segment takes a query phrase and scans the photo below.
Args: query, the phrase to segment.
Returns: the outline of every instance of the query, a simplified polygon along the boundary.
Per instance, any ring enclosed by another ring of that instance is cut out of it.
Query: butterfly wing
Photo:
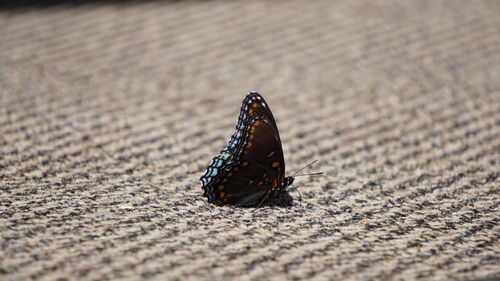
[[[258,204],[268,197],[273,187],[283,186],[285,180],[284,176],[285,166],[279,133],[273,116],[266,102],[258,93],[252,92],[244,99],[235,132],[231,137],[226,148],[217,156],[213,159],[206,172],[200,179],[202,183],[205,196],[212,202],[219,205],[230,204],[244,206]]]
[[[277,126],[275,120],[271,111],[264,99],[259,93],[255,92],[250,92],[245,98],[242,103],[236,129],[232,135],[230,139],[226,148],[221,151],[221,153],[226,154],[235,154],[245,140],[243,136],[245,135],[246,131],[254,120],[256,116],[258,117],[262,117],[270,121],[274,129],[275,135],[278,141],[281,154],[282,154],[281,147],[281,141],[279,135]]]

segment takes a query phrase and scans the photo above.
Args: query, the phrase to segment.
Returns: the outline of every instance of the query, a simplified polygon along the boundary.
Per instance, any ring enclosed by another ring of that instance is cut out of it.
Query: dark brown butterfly
[[[285,177],[285,165],[282,148],[277,126],[269,106],[261,95],[256,92],[251,92],[244,98],[236,128],[230,139],[226,148],[213,158],[205,173],[200,179],[204,193],[209,202],[219,205],[229,204],[239,206],[257,206],[261,204],[267,199],[291,198],[285,189],[294,182],[294,177]]]

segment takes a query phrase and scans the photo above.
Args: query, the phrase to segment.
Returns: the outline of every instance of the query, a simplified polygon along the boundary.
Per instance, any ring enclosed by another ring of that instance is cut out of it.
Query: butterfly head
[[[289,176],[285,178],[284,187],[286,187],[290,186],[293,182],[295,178],[291,176]]]

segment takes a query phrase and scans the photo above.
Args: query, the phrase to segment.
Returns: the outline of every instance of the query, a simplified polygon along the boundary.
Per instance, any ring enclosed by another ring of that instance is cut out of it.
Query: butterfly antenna
[[[303,176],[314,176],[323,174],[323,172],[318,172],[314,173],[306,174],[294,175],[294,177]]]
[[[294,176],[299,173],[299,172],[312,165],[319,160],[315,160],[313,161],[300,169],[293,174],[292,176]]]

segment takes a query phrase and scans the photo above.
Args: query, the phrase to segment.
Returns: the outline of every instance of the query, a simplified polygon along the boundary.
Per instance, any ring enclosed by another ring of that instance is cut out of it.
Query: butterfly
[[[208,202],[219,205],[258,206],[268,199],[280,201],[291,198],[285,189],[295,181],[291,176],[285,177],[285,164],[281,142],[277,126],[271,110],[262,96],[256,92],[250,92],[243,100],[236,128],[229,141],[226,148],[213,158],[204,174],[200,178],[204,195],[208,198]]]

